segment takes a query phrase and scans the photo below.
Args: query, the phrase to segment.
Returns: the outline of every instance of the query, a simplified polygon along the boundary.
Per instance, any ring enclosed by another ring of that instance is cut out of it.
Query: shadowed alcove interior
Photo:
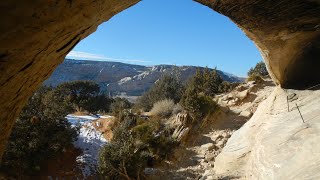
[[[138,0],[113,0],[51,1],[36,0],[31,3],[26,1],[12,0],[5,0],[0,2],[0,7],[2,14],[0,18],[3,23],[0,29],[0,67],[1,71],[0,84],[0,110],[0,160],[5,148],[6,141],[9,136],[15,120],[28,98],[54,70],[64,59],[67,54],[84,38],[95,31],[99,24],[110,19],[114,15],[139,2]],[[275,83],[286,88],[303,88],[320,83],[319,59],[320,15],[320,2],[315,0],[281,0],[277,1],[235,0],[195,0],[228,17],[239,26],[252,41],[256,44],[262,55],[270,73]]]

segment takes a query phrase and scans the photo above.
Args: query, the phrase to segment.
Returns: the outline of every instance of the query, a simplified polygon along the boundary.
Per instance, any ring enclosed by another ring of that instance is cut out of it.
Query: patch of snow
[[[104,116],[100,115],[98,116],[101,118],[110,118],[114,116],[106,115],[102,115]]]
[[[119,82],[118,80],[118,85],[121,85],[133,79],[131,78],[133,77],[124,77],[126,78],[122,78]]]
[[[88,116],[90,115],[84,116],[79,116],[71,115],[67,115],[66,117],[69,122],[73,125],[79,125],[79,124],[81,125],[86,122],[90,121],[90,122],[99,118],[100,117],[94,116]]]
[[[150,72],[148,71],[144,71],[146,72],[143,72],[140,74],[134,76],[133,79],[140,80],[144,79],[146,76],[150,75]]]
[[[74,146],[82,150],[82,154],[77,157],[76,160],[78,164],[79,164],[82,171],[82,173],[85,178],[96,172],[97,172],[98,157],[100,148],[102,148],[107,142],[107,141],[100,132],[95,129],[92,124],[92,121],[97,119],[101,117],[109,117],[107,116],[102,116],[98,115],[94,116],[77,116],[69,115],[66,117],[68,121],[74,125],[80,125],[80,127],[79,134],[77,139],[74,143]]]

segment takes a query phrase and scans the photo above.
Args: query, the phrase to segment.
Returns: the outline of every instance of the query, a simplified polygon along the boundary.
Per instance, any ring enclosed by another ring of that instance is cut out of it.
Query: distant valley
[[[146,91],[164,74],[170,74],[175,71],[179,72],[181,80],[184,82],[195,73],[197,68],[203,69],[205,67],[187,66],[161,65],[147,66],[128,64],[119,62],[101,61],[86,61],[82,60],[66,59],[54,72],[49,79],[44,82],[45,85],[56,86],[64,82],[78,80],[91,80],[97,82],[100,86],[102,91],[107,91],[112,93],[112,95],[116,95],[125,94],[129,96],[140,96]],[[218,72],[223,79],[230,82],[240,82],[244,79],[231,74],[218,70]]]

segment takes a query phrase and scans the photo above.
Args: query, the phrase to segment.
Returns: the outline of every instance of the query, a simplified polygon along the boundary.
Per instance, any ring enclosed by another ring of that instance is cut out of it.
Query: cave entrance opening
[[[78,80],[93,80],[99,83],[103,90],[110,90],[112,94],[118,94],[125,93],[131,96],[139,96],[148,89],[159,77],[160,71],[170,70],[172,65],[183,66],[197,66],[213,68],[227,72],[223,77],[227,78],[227,73],[236,75],[226,80],[236,80],[236,76],[241,77],[246,77],[247,71],[258,62],[262,60],[260,53],[252,41],[230,20],[226,17],[196,2],[191,1],[187,1],[182,5],[178,1],[172,2],[169,0],[159,2],[149,1],[143,1],[118,14],[108,21],[100,25],[96,31],[81,41],[68,53],[67,58],[78,60],[84,60],[80,72],[75,68],[71,68],[71,63],[66,62],[61,65],[57,69],[45,84],[55,86],[63,81],[74,80],[76,76]],[[145,76],[147,73],[154,74],[155,77]],[[80,61],[77,61],[74,66],[81,66]],[[184,72],[184,76],[191,75]],[[139,66],[132,66],[128,64],[134,64]],[[140,77],[145,77],[143,81]],[[70,65],[67,70],[67,65]]]
[[[140,0],[121,0],[113,1],[97,0],[75,1],[37,1],[31,2],[13,0],[15,1],[1,1],[2,14],[1,19],[3,23],[1,30],[0,65],[1,73],[0,80],[0,133],[0,160],[15,120],[31,95],[64,59],[67,54],[83,39],[94,32],[99,24],[108,20],[120,12],[136,4]],[[196,0],[230,18],[253,40],[258,47],[267,65],[273,80],[284,87],[297,88],[319,83],[320,79],[319,68],[319,42],[320,33],[319,28],[320,6],[318,1],[302,1],[282,0],[278,2],[249,0],[245,1],[229,0],[222,1],[208,0]]]

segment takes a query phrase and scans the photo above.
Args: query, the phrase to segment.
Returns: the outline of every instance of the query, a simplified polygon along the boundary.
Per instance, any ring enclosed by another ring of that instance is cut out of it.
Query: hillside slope
[[[271,79],[265,79],[265,81],[259,84],[252,82],[244,83],[236,87],[232,92],[219,95],[214,99],[220,107],[217,111],[204,120],[190,126],[176,122],[185,122],[184,120],[180,120],[181,116],[178,114],[176,118],[172,119],[168,123],[173,123],[179,130],[182,127],[189,127],[189,131],[188,135],[184,137],[179,148],[175,151],[174,156],[170,160],[159,167],[151,178],[156,180],[161,179],[177,179],[181,180],[188,179],[219,179],[212,170],[217,156],[222,150],[231,135],[250,119],[251,115],[255,113],[259,104],[267,98],[273,90],[275,86]]]
[[[103,91],[107,89],[109,91],[115,94],[125,93],[128,95],[133,95],[138,96],[149,89],[161,76],[167,73],[169,74],[174,71],[178,71],[182,80],[185,81],[194,74],[198,67],[192,66],[181,66],[176,68],[172,65],[158,65],[150,67],[138,65],[127,64],[118,62],[100,61],[87,61],[66,59],[54,72],[51,77],[44,82],[45,85],[56,86],[64,82],[76,80],[93,80],[99,84]],[[233,75],[218,70],[219,75],[226,81],[235,82],[240,82],[242,79]]]

